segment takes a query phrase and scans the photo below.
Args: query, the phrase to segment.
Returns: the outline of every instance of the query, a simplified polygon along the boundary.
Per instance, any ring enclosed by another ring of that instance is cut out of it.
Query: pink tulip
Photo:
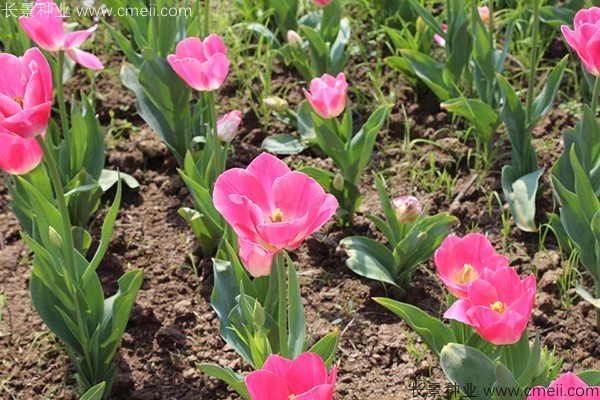
[[[478,7],[478,12],[480,17],[484,24],[484,25],[488,26],[490,17],[490,11],[488,7],[486,6],[481,6],[483,7]]]
[[[536,283],[533,273],[523,280],[521,280],[515,270],[509,267],[504,267],[494,271],[485,269],[479,277],[468,286],[466,298],[457,300],[445,313],[444,318],[453,319],[464,323],[473,326],[484,339],[496,345],[512,344],[517,342],[525,329],[532,311],[536,292]]]
[[[348,86],[344,73],[339,73],[335,78],[329,74],[325,74],[320,78],[316,78],[311,81],[310,88],[310,92],[303,88],[305,96],[317,114],[324,118],[336,118],[343,112],[346,106],[346,98]]]
[[[495,271],[501,268],[508,266],[508,258],[495,253],[495,250],[489,241],[484,235],[472,233],[467,235],[461,239],[455,236],[448,236],[436,251],[434,256],[434,260],[439,278],[453,295],[459,298],[467,297],[467,289],[473,280],[477,279],[484,269]]]
[[[0,168],[6,172],[13,175],[23,175],[34,169],[40,162],[42,158],[42,151],[35,138],[28,139],[20,137],[0,128]]]
[[[439,46],[444,47],[445,47],[446,43],[446,40],[440,35],[436,33],[435,35],[434,33],[433,39]],[[445,34],[447,31],[447,26],[446,24],[442,24],[441,27]]]
[[[246,385],[252,400],[329,400],[333,399],[334,388],[337,377],[337,367],[333,365],[330,375],[328,376],[326,367],[321,358],[315,353],[305,352],[292,361],[275,354],[269,356],[262,369],[250,373],[245,380]]]
[[[529,389],[527,395],[528,395],[527,400],[568,400],[572,399],[587,400],[593,400],[600,399],[600,386],[591,387],[589,386],[574,374],[569,372],[564,374],[553,382],[548,388],[541,386],[539,386]]]
[[[211,91],[220,87],[223,83],[228,73],[230,62],[226,55],[226,50],[222,39],[218,35],[211,34],[203,41],[194,37],[185,39],[179,43],[176,48],[176,54],[167,56],[168,62],[178,75],[191,87],[196,90],[203,91]]]
[[[323,189],[315,180],[300,172],[292,172],[287,165],[271,154],[263,153],[250,163],[247,169],[234,168],[223,173],[216,181],[213,196],[215,206],[238,235],[239,239],[240,257],[251,275],[256,277],[270,274],[273,255],[285,249],[291,250],[296,248],[312,233],[323,225],[336,211],[338,203],[334,196],[325,193]]]
[[[52,52],[65,51],[65,54],[77,63],[87,68],[94,70],[102,70],[103,66],[100,60],[93,54],[78,49],[97,28],[97,24],[86,30],[75,31],[67,34],[64,29],[63,22],[63,17],[59,9],[54,0],[37,0],[28,16],[19,17],[19,22],[25,32],[37,45],[46,50]]]
[[[423,211],[422,206],[417,198],[413,196],[401,196],[395,198],[393,202],[396,209],[396,214],[400,223],[405,224],[410,224],[414,222],[419,216]]]
[[[301,37],[297,32],[293,30],[289,30],[287,33],[287,39],[289,44],[293,47],[299,48],[303,46],[303,41]]]
[[[561,26],[562,33],[568,43],[578,54],[587,70],[595,76],[600,77],[600,8],[596,7],[589,8],[578,11],[574,19],[574,31],[570,30],[566,25]]]
[[[332,2],[334,0],[311,0],[313,3],[314,4],[319,6],[322,7],[326,6]]]
[[[235,110],[226,114],[217,121],[217,130],[219,139],[224,142],[230,142],[233,138],[241,122],[241,111]]]
[[[51,110],[53,90],[51,70],[47,61],[38,48],[28,49],[22,58],[5,53],[0,53],[0,105],[0,127],[13,134],[26,138],[32,138],[42,133],[46,129]]]

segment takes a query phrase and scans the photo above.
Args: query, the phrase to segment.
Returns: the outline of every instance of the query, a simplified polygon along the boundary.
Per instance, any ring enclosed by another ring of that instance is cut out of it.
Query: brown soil
[[[213,281],[210,260],[198,259],[194,237],[176,210],[191,203],[186,189],[175,170],[176,164],[156,135],[134,115],[134,97],[123,88],[114,75],[102,74],[97,86],[101,94],[99,113],[104,124],[109,124],[108,110],[114,110],[117,118],[127,118],[137,126],[110,140],[107,165],[132,174],[142,183],[139,192],[126,192],[108,254],[99,270],[107,295],[116,289],[116,279],[129,268],[143,268],[146,276],[118,354],[119,372],[111,399],[227,399],[236,397],[225,384],[198,372],[194,363],[213,362],[245,373],[249,368],[219,336],[217,318],[209,303]],[[385,171],[391,195],[414,194],[424,201],[430,213],[450,211],[462,221],[454,232],[461,235],[473,230],[487,234],[499,250],[504,250],[520,273],[537,273],[539,292],[529,330],[532,336],[536,327],[545,345],[556,348],[557,355],[566,359],[562,371],[600,368],[599,336],[593,328],[594,314],[590,305],[576,298],[568,312],[561,301],[559,268],[566,268],[551,234],[545,242],[546,253],[539,252],[539,235],[519,231],[512,224],[507,237],[503,240],[501,215],[506,211],[495,203],[489,215],[488,200],[492,192],[502,193],[498,171],[510,156],[505,142],[500,148],[495,166],[488,176],[472,182],[465,154],[469,148],[456,138],[450,121],[431,94],[417,100],[406,85],[394,83],[399,99],[388,127],[382,134],[372,164],[377,171]],[[363,214],[381,212],[370,174],[365,173],[361,186],[365,199],[353,228],[343,230],[332,220],[323,230],[328,239],[309,238],[292,256],[299,271],[310,336],[319,338],[338,326],[343,333],[337,358],[340,368],[336,399],[416,399],[411,390],[414,384],[447,383],[436,360],[406,324],[370,299],[388,294],[382,284],[360,278],[345,266],[345,254],[337,245],[342,238],[352,235],[379,236]],[[73,380],[66,352],[40,321],[29,300],[28,287],[32,256],[19,237],[19,226],[11,211],[7,190],[0,186],[0,291],[7,301],[0,314],[0,399],[72,399]],[[442,312],[440,287],[432,275],[433,265],[427,262],[418,272],[404,300],[437,316]],[[545,152],[539,161],[547,170],[561,151],[560,128],[573,125],[574,119],[556,110],[540,124],[534,135]],[[246,104],[242,132],[234,143],[235,155],[230,166],[244,166],[261,151],[258,147],[267,134]],[[412,180],[408,171],[428,169],[430,156],[440,172],[445,169],[458,180],[453,191],[445,185],[433,192],[420,179]],[[403,103],[411,120],[410,139],[431,139],[443,145],[444,149],[425,143],[412,144],[412,153],[405,155]],[[539,222],[553,207],[547,173],[539,206]],[[330,160],[301,155],[289,159],[331,168]],[[289,83],[290,73],[275,73],[274,88]],[[92,229],[97,235],[102,211]],[[291,96],[299,102],[299,88]],[[273,125],[273,133],[286,127]],[[191,258],[197,266],[198,275],[193,271]],[[112,192],[103,199],[109,204]]]

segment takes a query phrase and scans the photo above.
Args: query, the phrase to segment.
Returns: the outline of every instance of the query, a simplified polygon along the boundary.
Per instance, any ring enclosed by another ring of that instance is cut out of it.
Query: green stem
[[[502,345],[501,356],[501,360],[510,372],[512,373],[514,369],[513,368],[513,363],[512,354],[510,348],[511,345]]]
[[[203,19],[204,27],[204,38],[206,38],[210,33],[210,26],[209,22],[210,10],[210,0],[205,0],[204,7],[204,15]]]
[[[63,135],[66,139],[69,134],[69,125],[64,94],[63,82],[64,56],[64,51],[58,51],[57,62],[56,76],[57,86],[57,101],[59,104],[60,116]]]
[[[287,297],[286,276],[284,256],[282,252],[275,255],[275,260],[278,277],[278,289],[279,293],[278,308],[278,327],[280,346],[280,356],[288,358],[287,337]]]
[[[77,272],[77,267],[75,259],[75,250],[71,224],[67,205],[63,188],[56,162],[50,149],[42,137],[38,135],[36,139],[42,150],[43,155],[54,190],[63,228],[63,236],[64,244],[60,247],[63,254],[65,265],[64,277],[66,285],[74,303],[77,322],[81,344],[89,371],[95,377],[96,373],[88,347],[88,338],[86,326],[84,325],[82,313],[75,287],[79,285],[80,276]]]
[[[600,332],[600,308],[596,308],[596,329],[599,334]],[[600,279],[599,281],[595,281],[595,289],[596,299],[600,299]],[[598,84],[595,85],[598,86]]]
[[[210,115],[210,126],[213,137],[214,145],[214,173],[212,176],[212,182],[213,184],[224,168],[221,164],[221,142],[218,136],[217,123],[214,92],[210,91],[211,92],[207,92],[207,98],[209,103]]]
[[[537,67],[539,26],[539,16],[540,0],[533,0],[533,29],[531,53],[528,83],[528,89],[526,101],[526,115],[528,120],[531,116],[531,114],[533,103],[535,87],[535,80]]]
[[[598,103],[598,99],[600,92],[600,78],[596,77],[594,86],[592,94],[591,105],[591,110],[594,116],[596,115]]]

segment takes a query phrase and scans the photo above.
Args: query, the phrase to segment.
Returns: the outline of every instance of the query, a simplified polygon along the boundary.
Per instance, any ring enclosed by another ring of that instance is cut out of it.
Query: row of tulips
[[[256,400],[300,398],[332,399],[338,369],[333,363],[340,332],[336,329],[309,348],[298,278],[288,254],[337,213],[340,224],[350,225],[361,200],[358,181],[368,164],[377,135],[392,110],[390,105],[379,106],[359,131],[353,129],[351,107],[347,99],[348,84],[343,73],[314,78],[305,94],[307,101],[296,114],[297,124],[312,127],[317,145],[332,158],[340,174],[309,167],[294,172],[275,156],[263,153],[245,169],[225,170],[229,144],[242,118],[237,109],[216,119],[214,92],[225,82],[230,64],[222,38],[206,33],[204,41],[193,37],[182,40],[166,59],[147,51],[142,58],[131,46],[124,50],[135,65],[122,69],[123,82],[136,93],[140,114],[163,139],[179,161],[197,210],[183,210],[200,242],[205,257],[217,252],[214,262],[215,285],[211,301],[219,317],[222,337],[255,369],[246,378],[226,368],[205,364],[199,368],[228,382],[242,397]],[[0,76],[0,132],[10,147],[1,167],[14,177],[13,204],[17,204],[16,194],[24,194],[36,229],[23,236],[35,254],[31,286],[32,301],[46,324],[66,344],[74,363],[81,392],[89,390],[106,399],[117,369],[112,362],[142,279],[142,271],[130,271],[119,280],[119,293],[105,300],[95,269],[101,264],[116,217],[121,191],[119,182],[117,196],[104,223],[100,245],[90,262],[84,257],[92,238],[83,233],[75,239],[67,199],[74,194],[86,193],[98,186],[81,184],[65,193],[65,179],[60,172],[59,135],[48,135],[53,90],[51,68],[39,49],[30,49],[21,59],[5,53],[0,60],[10,73]],[[482,387],[511,387],[520,389],[549,384],[557,377],[560,362],[536,340],[531,348],[525,329],[535,301],[535,280],[533,275],[521,280],[506,258],[495,253],[490,242],[479,234],[444,239],[454,218],[444,214],[428,217],[414,198],[389,199],[382,179],[375,177],[386,220],[373,216],[372,221],[387,237],[392,249],[376,243],[362,246],[361,238],[345,241],[351,255],[347,265],[360,274],[406,288],[417,265],[433,255],[440,279],[450,293],[445,318],[452,320],[449,326],[412,306],[389,299],[376,299],[411,325],[438,358],[449,380],[464,388],[475,376]],[[96,27],[66,35],[56,4],[50,0],[37,0],[30,17],[20,19],[24,30],[40,47],[56,55],[57,92],[64,143],[76,142],[75,117],[67,118],[62,91],[62,71],[65,54],[88,69],[102,68],[99,59],[78,49]],[[590,173],[578,165],[576,150],[583,145],[575,134],[569,164],[578,180],[576,187],[563,184],[564,209],[572,214],[583,213],[586,218],[578,225],[562,221],[571,236],[582,226],[596,230],[595,191],[581,183]],[[335,38],[345,34],[338,1],[321,2],[319,34]],[[52,185],[46,194],[26,178],[38,168]],[[569,189],[581,193],[593,206],[574,211]],[[582,389],[587,384],[568,373],[554,382]],[[576,31],[588,32],[589,18],[576,19]],[[587,382],[598,382],[600,373],[591,371],[579,375]],[[66,146],[68,158],[82,157],[77,146]],[[493,26],[493,17],[480,11],[480,22]],[[302,29],[312,47],[316,29]],[[190,107],[191,89],[199,91],[198,103]],[[300,40],[288,29],[291,44],[300,45]],[[171,79],[176,73],[189,87]],[[112,32],[118,42],[124,37],[113,28]],[[452,36],[453,22],[446,29]],[[26,157],[15,157],[26,149]],[[275,113],[287,112],[276,106]]]

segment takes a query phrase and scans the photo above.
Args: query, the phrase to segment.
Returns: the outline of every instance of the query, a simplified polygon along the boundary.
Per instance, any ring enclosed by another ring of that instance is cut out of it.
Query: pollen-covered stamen
[[[14,101],[18,104],[19,104],[20,107],[23,108],[23,96],[17,96],[12,100]]]
[[[474,269],[470,264],[464,264],[463,269],[459,272],[455,269],[453,272],[453,278],[455,283],[466,284],[471,282],[479,277],[479,272]]]
[[[271,219],[272,222],[277,223],[282,222],[283,220],[284,215],[282,211],[278,208],[277,208],[275,212],[272,214]]]
[[[490,305],[491,309],[497,313],[501,315],[503,315],[505,312],[507,308],[507,304],[503,302],[499,301],[496,302]]]

